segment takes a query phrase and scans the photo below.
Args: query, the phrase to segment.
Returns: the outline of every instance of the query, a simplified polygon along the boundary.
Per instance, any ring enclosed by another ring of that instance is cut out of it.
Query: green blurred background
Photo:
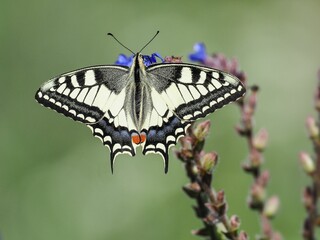
[[[209,52],[223,52],[229,57],[237,57],[251,84],[258,84],[261,88],[256,116],[256,129],[266,127],[270,134],[270,142],[265,155],[265,167],[271,171],[271,181],[268,188],[269,194],[278,194],[281,199],[281,210],[273,223],[286,239],[300,239],[301,225],[305,214],[301,201],[301,190],[310,181],[299,168],[297,156],[300,150],[313,151],[304,127],[305,117],[314,114],[312,105],[317,70],[320,65],[320,1],[175,1],[171,0],[153,1],[110,1],[94,0],[90,1],[0,0],[0,46],[1,96],[0,130],[1,134],[0,179],[0,230],[3,240],[37,240],[66,239],[70,240],[141,239],[198,239],[190,234],[191,229],[201,228],[201,222],[197,220],[191,207],[193,203],[180,189],[187,181],[182,164],[171,154],[169,173],[164,176],[162,159],[157,155],[142,156],[139,149],[137,157],[119,156],[115,166],[115,174],[111,175],[109,167],[109,152],[97,139],[92,137],[89,129],[37,104],[34,99],[35,92],[44,81],[58,74],[85,66],[114,63],[119,53],[128,53],[112,39],[106,37],[106,32],[112,32],[131,49],[138,50],[158,29],[161,33],[143,53],[148,54],[157,51],[163,56],[170,55],[182,56],[185,62],[195,42],[204,41]],[[229,215],[238,214],[242,221],[242,228],[253,238],[259,231],[258,215],[246,208],[246,200],[251,178],[243,173],[240,166],[246,158],[247,151],[245,141],[237,136],[233,128],[239,120],[239,112],[234,104],[210,116],[214,124],[205,149],[218,151],[221,160],[215,173],[214,184],[215,189],[224,189],[229,203]]]

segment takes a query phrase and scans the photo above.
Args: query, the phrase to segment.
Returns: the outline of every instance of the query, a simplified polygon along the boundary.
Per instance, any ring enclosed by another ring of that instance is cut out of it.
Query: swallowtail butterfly
[[[63,74],[53,78],[42,85],[35,95],[36,100],[41,104],[77,121],[84,123],[92,130],[93,135],[101,140],[110,150],[111,169],[113,172],[113,164],[116,156],[121,153],[127,153],[133,157],[136,153],[136,147],[141,145],[143,154],[154,153],[160,154],[164,160],[164,170],[168,172],[168,153],[169,147],[176,144],[179,137],[184,136],[187,129],[192,122],[209,114],[244,95],[246,90],[242,84],[236,77],[222,71],[198,65],[183,63],[163,63],[146,66],[140,51],[134,55],[133,64],[129,67],[117,65],[106,65],[87,67]]]

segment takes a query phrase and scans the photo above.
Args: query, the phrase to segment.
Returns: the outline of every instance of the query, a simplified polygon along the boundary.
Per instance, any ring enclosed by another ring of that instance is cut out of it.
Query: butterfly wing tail
[[[168,167],[169,163],[168,158],[168,152],[170,147],[175,145],[180,137],[184,136],[187,128],[190,126],[190,122],[182,122],[177,116],[173,115],[171,117],[161,123],[161,125],[151,127],[147,130],[143,130],[146,135],[146,141],[143,147],[142,154],[155,153],[160,154],[163,159],[164,163],[164,170],[166,174],[168,171]]]

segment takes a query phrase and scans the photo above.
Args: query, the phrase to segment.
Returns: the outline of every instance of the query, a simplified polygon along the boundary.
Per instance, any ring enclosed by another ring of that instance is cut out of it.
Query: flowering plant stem
[[[240,240],[244,240],[248,238],[244,232],[238,232],[240,224],[239,218],[237,216],[233,216],[229,219],[226,213],[227,211],[227,203],[226,203],[224,191],[217,192],[211,187],[212,179],[212,172],[218,161],[218,156],[215,152],[205,153],[203,149],[205,138],[209,131],[210,125],[210,121],[205,121],[194,127],[189,127],[186,137],[181,139],[181,149],[177,153],[177,157],[184,162],[187,175],[190,181],[190,182],[182,188],[189,197],[195,199],[197,204],[194,208],[197,217],[202,220],[204,227],[198,230],[193,231],[193,234],[205,237],[211,240],[221,240],[225,239]]]
[[[250,190],[248,203],[250,208],[257,211],[259,215],[262,232],[256,239],[271,240],[275,240],[282,239],[281,235],[273,230],[271,223],[271,219],[275,216],[279,206],[279,200],[277,196],[273,196],[267,199],[266,194],[266,188],[270,178],[268,170],[262,170],[263,158],[262,153],[266,146],[268,138],[267,130],[261,129],[255,136],[253,129],[253,118],[255,111],[257,100],[258,86],[254,86],[250,88],[250,93],[244,98],[238,101],[241,113],[241,123],[237,128],[237,132],[246,139],[249,151],[248,161],[243,165],[243,169],[253,177],[253,183]]]
[[[211,153],[211,161],[202,150],[205,137],[208,132],[208,121],[200,124],[194,129],[190,128],[189,134],[181,140],[182,146],[181,150],[177,154],[178,158],[185,162],[188,177],[190,178],[190,183],[184,187],[185,192],[191,197],[196,199],[198,204],[195,208],[197,216],[202,219],[205,228],[195,231],[194,233],[201,236],[208,236],[212,239],[223,239],[223,235],[216,234],[222,232],[226,238],[234,240],[243,240],[248,238],[245,232],[238,233],[240,222],[238,216],[233,216],[229,219],[226,214],[227,206],[223,190],[218,192],[211,188],[212,170],[217,160],[217,153]],[[252,86],[250,95],[237,101],[242,115],[241,125],[237,128],[239,134],[247,139],[249,151],[249,161],[243,166],[244,170],[252,175],[254,180],[250,190],[249,201],[249,205],[251,209],[256,210],[259,214],[262,231],[261,235],[256,238],[260,240],[282,240],[280,233],[274,231],[271,225],[271,219],[275,216],[279,206],[279,200],[276,195],[266,199],[266,187],[269,180],[269,172],[265,170],[261,170],[263,159],[262,153],[265,148],[268,137],[268,132],[264,129],[260,130],[254,137],[253,124],[253,117],[257,101],[258,86]],[[227,72],[235,76],[246,86],[247,78],[245,73],[239,69],[239,65],[236,59],[229,60],[222,54],[218,54],[208,55],[204,43],[199,43],[194,46],[194,52],[188,56],[193,61],[198,62],[206,66]],[[217,223],[221,222],[225,230],[219,231]],[[210,161],[215,163],[210,165]]]
[[[302,167],[306,173],[311,178],[312,182],[310,186],[305,187],[303,194],[303,201],[307,214],[303,224],[303,239],[308,240],[316,240],[315,234],[316,228],[320,226],[320,218],[317,206],[319,204],[320,190],[320,136],[319,132],[320,124],[320,69],[318,75],[318,84],[315,96],[315,108],[317,112],[318,118],[318,122],[312,117],[308,117],[306,121],[306,126],[311,140],[314,148],[314,158],[310,157],[308,153],[302,152],[300,154],[300,160]]]
[[[265,170],[261,171],[261,166],[263,162],[263,158],[262,153],[266,145],[268,137],[268,133],[265,129],[261,129],[254,137],[253,124],[253,117],[257,101],[258,86],[253,86],[249,96],[249,93],[244,97],[237,101],[238,105],[240,108],[242,117],[240,126],[237,129],[238,133],[242,136],[246,138],[249,150],[249,161],[243,166],[244,170],[253,176],[254,180],[250,190],[249,203],[250,208],[258,211],[262,228],[262,234],[257,239],[272,240],[282,239],[279,233],[273,231],[270,220],[275,216],[279,205],[279,200],[277,196],[273,196],[266,200],[266,188],[269,178],[269,172]],[[204,44],[199,43],[194,46],[194,52],[189,56],[191,60],[199,62],[203,65],[221,70],[229,73],[235,76],[247,87],[247,77],[245,73],[239,69],[239,65],[236,59],[228,59],[221,53],[211,55],[207,54]]]

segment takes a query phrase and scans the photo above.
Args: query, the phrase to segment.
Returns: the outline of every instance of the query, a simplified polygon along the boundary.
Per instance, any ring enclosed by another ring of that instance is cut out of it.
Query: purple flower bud
[[[309,187],[306,187],[303,192],[303,202],[306,209],[309,210],[314,208],[313,194],[313,190]]]
[[[232,215],[230,219],[230,223],[231,231],[235,231],[239,229],[240,225],[240,220],[238,216],[234,215]]]
[[[248,103],[247,102],[248,108],[249,108],[251,113],[253,113],[256,107],[257,101],[257,91],[252,91],[251,95],[249,96]]]
[[[186,136],[181,138],[180,137],[180,141],[182,148],[178,151],[176,152],[177,156],[180,160],[185,161],[193,157],[193,141],[192,137],[188,136]]]
[[[228,62],[228,68],[230,73],[236,73],[238,69],[239,64],[238,63],[237,59],[233,58]]]
[[[257,179],[256,181],[257,183],[258,184],[263,187],[266,187],[268,183],[270,178],[270,174],[268,170],[264,170]]]
[[[273,232],[272,240],[282,240],[283,239],[280,233],[279,232],[275,232],[274,234]]]
[[[262,153],[255,149],[252,149],[249,156],[250,163],[252,167],[257,167],[261,166],[262,162],[263,162],[263,158]]]
[[[276,214],[278,211],[280,203],[279,198],[276,196],[271,196],[266,202],[264,206],[263,213],[266,217],[271,218],[273,218]]]
[[[211,56],[207,56],[204,60],[203,64],[209,67],[228,72],[228,66],[227,68],[228,62],[228,61],[224,55],[220,53],[216,53]]]
[[[263,128],[263,129],[260,130],[256,135],[253,140],[253,145],[257,150],[262,151],[264,150],[267,144],[268,140],[268,134],[267,130]]]
[[[242,114],[241,118],[242,122],[243,132],[248,133],[246,132],[251,131],[253,123],[252,122],[252,113],[253,115],[252,109],[248,107],[248,104],[245,104]]]
[[[314,173],[315,171],[315,164],[313,160],[308,153],[304,152],[300,152],[299,156],[300,160],[300,163],[306,173],[310,175]]]
[[[213,152],[209,152],[211,153],[206,153],[205,155],[201,157],[200,161],[202,166],[202,168],[205,172],[211,174],[213,170],[216,165],[218,160],[218,156],[217,153]]]
[[[242,231],[239,233],[238,240],[248,240],[248,235],[243,231]]]
[[[199,184],[195,182],[191,183],[186,184],[188,185],[183,186],[183,189],[184,191],[189,197],[194,198],[198,197],[201,190],[201,188]]]
[[[188,136],[184,136],[186,137],[182,137],[180,140],[180,141],[182,148],[190,150],[192,150],[193,146],[193,141],[192,137]]]
[[[308,131],[310,137],[313,138],[317,138],[319,135],[319,129],[317,124],[316,123],[314,118],[310,116],[306,119],[306,127]]]
[[[317,74],[318,76],[318,85],[316,90],[314,99],[315,103],[315,107],[317,111],[320,111],[320,69],[319,69]]]
[[[220,190],[217,194],[217,198],[216,196],[217,200],[217,204],[224,204],[225,202],[225,194],[223,190]]]
[[[207,121],[202,122],[195,127],[193,131],[194,135],[197,139],[197,140],[201,142],[202,141],[205,139],[208,134],[210,129],[211,123],[208,119]]]
[[[168,56],[167,55],[164,59],[164,62],[173,63],[181,63],[182,61],[182,57]]]
[[[249,200],[254,201],[249,204],[253,203],[255,206],[257,202],[258,203],[259,203],[263,202],[266,196],[266,193],[264,187],[261,187],[263,186],[257,184],[253,184],[250,191],[251,199]]]
[[[263,240],[261,239],[271,239],[273,240],[273,231],[270,220],[264,215],[262,215],[260,219],[261,223],[262,230],[263,236],[257,239]]]
[[[228,206],[226,202],[224,190],[220,190],[216,195],[216,201],[211,205],[212,207],[219,216],[225,215],[228,207]]]

